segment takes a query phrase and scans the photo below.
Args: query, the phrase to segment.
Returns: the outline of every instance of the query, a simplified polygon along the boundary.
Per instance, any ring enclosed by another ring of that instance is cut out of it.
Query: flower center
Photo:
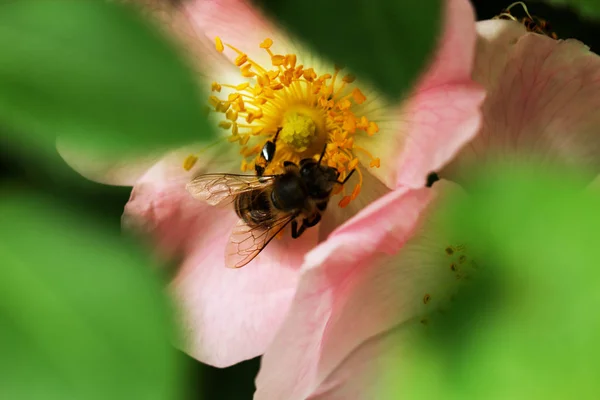
[[[298,111],[289,111],[284,115],[279,139],[289,145],[297,152],[304,152],[309,148],[315,138],[316,129],[316,125],[314,121],[310,116]]]
[[[370,158],[370,167],[379,167],[380,161],[365,149],[355,144],[354,139],[357,134],[372,136],[380,130],[376,123],[354,113],[358,106],[366,102],[366,97],[357,87],[351,88],[355,78],[351,75],[340,76],[341,67],[336,67],[332,74],[318,75],[314,69],[298,65],[296,54],[279,55],[272,52],[273,41],[267,38],[259,46],[269,54],[272,66],[261,65],[236,48],[216,38],[216,49],[221,52],[228,48],[236,53],[235,65],[239,67],[241,75],[249,81],[236,85],[213,82],[212,92],[222,93],[222,98],[212,94],[209,101],[212,111],[223,114],[224,118],[218,126],[231,132],[228,141],[239,144],[242,158],[241,171],[253,170],[264,144],[279,132],[275,157],[264,172],[268,174],[282,173],[284,160],[298,163],[305,158],[318,157],[325,147],[323,162],[339,171],[341,181],[353,170],[357,171],[358,181],[351,194],[343,196],[339,204],[342,208],[359,195],[363,179],[356,155],[359,151]],[[226,97],[224,88],[229,92]]]

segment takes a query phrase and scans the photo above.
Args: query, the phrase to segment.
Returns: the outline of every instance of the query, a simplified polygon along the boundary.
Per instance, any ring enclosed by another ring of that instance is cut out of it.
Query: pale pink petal
[[[328,376],[315,393],[310,396],[308,400],[339,400],[396,399],[402,387],[406,387],[405,382],[409,382],[413,387],[420,377],[415,375],[415,369],[410,367],[414,361],[421,362],[423,358],[415,359],[415,350],[429,328],[428,324],[424,324],[416,319],[384,333],[368,339],[350,353],[338,367]],[[431,381],[424,384],[433,384]]]
[[[140,179],[134,188],[123,218],[124,226],[149,234],[155,246],[154,252],[169,260],[181,260],[170,287],[179,310],[178,317],[183,328],[183,341],[179,346],[195,358],[212,365],[223,367],[262,354],[270,342],[287,310],[295,292],[299,267],[306,251],[316,244],[318,229],[309,230],[299,239],[292,241],[288,234],[281,240],[276,239],[253,261],[243,268],[234,270],[226,267],[224,262],[225,246],[237,219],[232,206],[223,208],[213,207],[191,197],[184,186],[196,174],[207,172],[234,172],[239,166],[239,156],[236,151],[227,151],[231,146],[226,146],[213,152],[202,153],[197,168],[188,172],[183,169],[183,159],[193,151],[187,149],[172,153],[156,165]]]
[[[474,138],[481,124],[481,115],[479,107],[484,97],[483,91],[473,84],[441,86],[434,90],[417,93],[404,111],[408,134],[406,138],[405,146],[402,153],[395,163],[392,157],[387,158],[397,167],[396,186],[422,187],[428,174],[439,169],[452,159],[464,145]]]
[[[438,181],[432,190],[427,188],[415,190],[399,189],[373,203],[354,218],[334,232],[330,237],[307,255],[297,294],[286,320],[272,344],[263,357],[261,369],[257,379],[256,399],[304,399],[315,393],[325,380],[355,348],[368,339],[404,322],[426,315],[427,311],[447,299],[448,281],[457,282],[456,278],[450,267],[451,261],[439,258],[445,255],[444,248],[452,243],[425,226],[420,217],[436,197],[435,191],[448,189],[448,183]],[[423,299],[429,292],[432,298],[425,305]],[[405,244],[399,254],[393,255]],[[418,239],[409,240],[414,234]]]
[[[141,10],[146,13],[149,17],[157,22],[157,27],[162,30],[175,41],[173,42],[180,51],[183,57],[195,68],[208,84],[217,77],[225,75],[240,75],[237,70],[226,57],[216,51],[213,40],[208,38],[202,30],[195,24],[195,20],[187,11],[182,2],[173,2],[161,0],[128,0],[141,6]]]
[[[481,84],[486,88],[490,88],[496,86],[500,76],[505,67],[511,49],[520,37],[527,33],[526,29],[523,24],[509,20],[500,20],[498,19],[481,21],[476,23],[477,39],[474,66],[472,76],[475,81]]]
[[[361,191],[357,198],[349,203],[347,207],[343,208],[339,207],[339,203],[342,199],[343,193],[333,196],[330,200],[326,211],[323,215],[322,219],[318,226],[319,230],[319,242],[324,241],[333,231],[353,217],[371,203],[390,192],[390,189],[374,176],[369,169],[363,169],[363,183]],[[351,178],[346,185],[351,190],[358,181],[356,176]]]
[[[424,91],[448,84],[470,82],[473,64],[476,38],[475,16],[473,7],[468,0],[446,0],[441,38],[438,44],[432,63],[420,80],[419,90]]]
[[[544,163],[587,170],[591,181],[600,171],[600,70],[600,58],[581,43],[575,40],[557,41],[542,35],[529,33],[522,36],[508,48],[503,66],[495,57],[489,57],[494,52],[483,50],[477,59],[475,76],[487,85],[488,95],[483,107],[483,125],[476,139],[466,146],[442,175],[450,179],[465,183],[473,166],[496,160]],[[482,41],[479,47],[494,46],[487,41]],[[495,79],[486,79],[486,73],[492,74]]]
[[[249,1],[241,0],[192,0],[182,3],[188,16],[199,32],[203,32],[209,40],[214,41],[216,37],[221,38],[223,42],[229,44],[247,54],[253,59],[266,68],[271,68],[271,59],[267,52],[258,46],[267,38],[271,38],[274,42],[273,51],[277,54],[285,54],[291,51],[291,46],[289,41],[280,29],[267,19],[263,13]],[[238,56],[234,51],[228,49],[223,53],[232,60]]]
[[[429,173],[442,167],[476,134],[481,118],[479,107],[484,97],[483,89],[471,80],[471,71],[474,55],[474,48],[476,36],[473,9],[467,0],[448,0],[446,4],[445,22],[440,43],[431,65],[421,79],[412,95],[401,105],[390,108],[376,98],[361,110],[369,119],[379,124],[379,132],[371,137],[357,137],[356,142],[359,146],[364,147],[381,160],[381,168],[371,170],[375,175],[390,187],[407,186],[415,188],[423,186]],[[363,163],[369,165],[369,159],[359,154]]]

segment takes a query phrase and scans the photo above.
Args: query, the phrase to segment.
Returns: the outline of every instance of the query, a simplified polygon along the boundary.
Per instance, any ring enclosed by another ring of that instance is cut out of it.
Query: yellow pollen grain
[[[234,64],[239,67],[246,63],[248,61],[248,57],[246,54],[242,54],[235,58]]]
[[[369,122],[368,128],[367,129],[367,133],[369,136],[373,136],[375,133],[379,132],[379,128],[377,124],[374,122]]]
[[[347,168],[350,170],[355,169],[358,164],[359,160],[356,158],[354,159],[348,163]]]
[[[272,57],[272,65],[275,66],[280,66],[284,65],[286,61],[286,57],[282,55],[275,55],[273,56]]]
[[[262,43],[261,41],[260,47],[264,49],[269,49],[273,44],[273,40],[269,38],[266,38]]]
[[[357,88],[355,88],[352,93],[353,98],[357,105],[358,104],[362,104],[366,100],[366,96]]]
[[[215,44],[216,50],[220,53],[222,53],[224,50],[224,46],[222,40],[218,37],[216,37],[215,40]]]
[[[274,43],[271,38],[267,38],[257,46],[268,54],[271,65],[262,65],[251,58],[251,54],[224,43],[217,37],[214,42],[217,49],[222,52],[227,48],[234,52],[234,63],[239,69],[241,76],[251,79],[246,82],[233,85],[215,81],[211,86],[212,93],[220,93],[223,87],[233,90],[221,99],[213,94],[209,99],[213,112],[222,114],[221,128],[231,130],[231,135],[226,139],[233,143],[239,143],[244,161],[240,167],[245,171],[252,171],[265,142],[274,138],[278,131],[276,158],[268,165],[268,173],[281,173],[284,161],[299,163],[302,158],[319,158],[324,145],[326,145],[323,163],[339,170],[339,180],[345,179],[351,171],[356,171],[358,179],[350,195],[346,195],[342,185],[336,185],[333,191],[343,193],[338,205],[345,207],[358,196],[362,189],[363,175],[361,171],[367,165],[360,165],[356,153],[363,152],[369,156],[369,168],[380,167],[380,159],[373,156],[363,147],[355,146],[355,136],[362,132],[370,137],[380,131],[376,122],[356,113],[356,106],[364,103],[368,97],[358,88],[352,86],[356,78],[351,74],[341,75],[342,66],[338,66],[330,73],[319,74],[312,68],[299,63],[296,55],[284,53],[278,54],[271,50]]]
[[[190,155],[184,159],[183,167],[186,171],[190,171],[194,166],[198,160],[198,157],[193,155]]]
[[[236,121],[238,117],[238,112],[235,111],[231,109],[226,112],[226,118],[231,121]]]
[[[378,158],[374,158],[376,159],[371,160],[369,166],[372,168],[380,168],[380,159]]]
[[[344,208],[348,206],[352,199],[351,196],[345,196],[339,201],[338,205],[339,207]]]

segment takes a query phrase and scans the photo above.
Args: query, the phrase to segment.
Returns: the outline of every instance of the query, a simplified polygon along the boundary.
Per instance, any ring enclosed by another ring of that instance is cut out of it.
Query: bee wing
[[[234,199],[236,194],[256,189],[265,187],[272,183],[274,176],[264,176],[260,177],[252,175],[224,174],[205,174],[192,179],[185,187],[191,195],[196,198],[205,201],[211,205],[217,205],[223,203],[230,203]]]
[[[295,217],[292,213],[275,220],[267,227],[249,227],[243,220],[239,220],[232,233],[225,250],[225,261],[227,266],[234,268],[239,268],[244,266],[254,259],[278,233],[282,231]]]

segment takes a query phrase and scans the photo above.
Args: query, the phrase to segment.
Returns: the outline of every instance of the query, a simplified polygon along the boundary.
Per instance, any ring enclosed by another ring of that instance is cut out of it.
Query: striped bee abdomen
[[[273,210],[269,200],[270,194],[270,190],[260,189],[244,192],[246,193],[241,193],[236,197],[234,205],[237,215],[249,226],[253,227],[265,224],[267,222],[273,220]]]

